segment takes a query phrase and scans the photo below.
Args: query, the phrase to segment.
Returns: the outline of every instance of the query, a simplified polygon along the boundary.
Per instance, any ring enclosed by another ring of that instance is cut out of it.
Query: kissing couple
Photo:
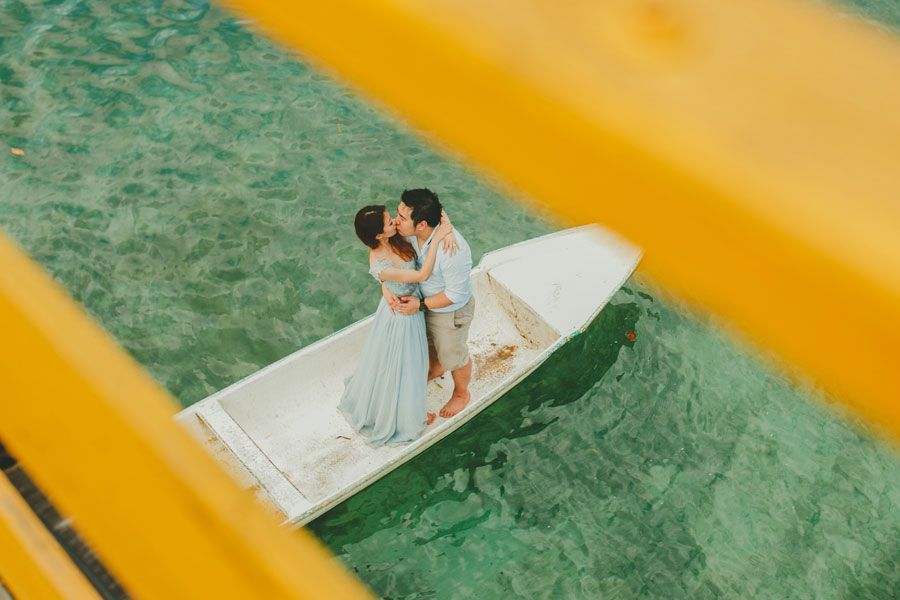
[[[472,268],[471,250],[462,235],[452,225],[435,193],[425,188],[404,191],[393,219],[384,205],[365,206],[355,216],[356,235],[369,249],[369,272],[382,286],[382,295],[355,373],[348,381],[338,407],[352,427],[363,434],[373,446],[414,440],[437,416],[426,412],[426,382],[451,371],[454,387],[452,398],[438,411],[441,417],[450,418],[465,408],[471,396],[468,388],[473,371],[467,345],[469,330],[474,314],[475,302],[470,275]]]

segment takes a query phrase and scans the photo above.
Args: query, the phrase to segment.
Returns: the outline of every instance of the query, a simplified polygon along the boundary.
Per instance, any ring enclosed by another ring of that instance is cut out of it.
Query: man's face
[[[401,202],[398,206],[397,215],[395,222],[396,227],[399,234],[405,237],[409,237],[415,235],[415,228],[411,217],[412,209]]]

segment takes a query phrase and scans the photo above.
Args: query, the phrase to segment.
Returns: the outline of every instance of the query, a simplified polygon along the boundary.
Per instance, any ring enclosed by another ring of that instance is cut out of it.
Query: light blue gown
[[[365,435],[373,446],[415,440],[423,430],[426,413],[426,381],[428,366],[428,350],[423,312],[410,315],[393,314],[383,297],[379,304],[356,371],[348,381],[339,404],[339,409],[353,428]],[[387,281],[386,285],[396,296],[413,295],[420,296],[417,284],[405,284]],[[380,282],[379,275],[383,269],[398,266],[383,259],[374,262],[369,272]],[[416,269],[416,260],[409,260],[401,268]]]

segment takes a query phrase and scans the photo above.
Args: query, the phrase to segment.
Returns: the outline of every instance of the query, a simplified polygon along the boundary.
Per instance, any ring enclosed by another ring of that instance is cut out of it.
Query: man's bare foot
[[[425,422],[426,426],[430,425],[434,422],[436,418],[436,414],[432,412],[427,412],[426,414],[426,418]]]
[[[464,395],[462,394],[454,393],[450,400],[440,409],[439,413],[442,418],[449,418],[456,415],[466,407],[471,398],[470,392],[466,391]]]

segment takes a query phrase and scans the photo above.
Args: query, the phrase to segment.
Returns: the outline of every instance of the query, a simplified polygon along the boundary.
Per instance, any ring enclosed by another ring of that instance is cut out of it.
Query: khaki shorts
[[[469,361],[469,355],[467,343],[470,325],[474,316],[475,308],[474,296],[461,308],[453,312],[437,312],[427,311],[425,315],[427,336],[430,350],[434,352],[443,368],[448,371],[454,371],[465,366]]]

